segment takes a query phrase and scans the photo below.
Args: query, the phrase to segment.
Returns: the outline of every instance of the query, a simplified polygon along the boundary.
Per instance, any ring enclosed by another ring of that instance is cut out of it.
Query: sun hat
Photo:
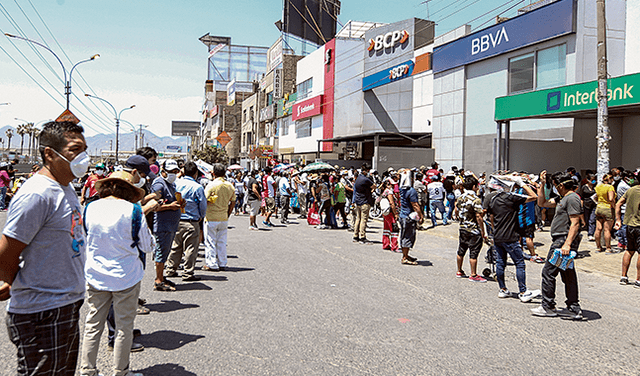
[[[144,197],[145,193],[143,189],[135,187],[134,185],[134,177],[131,173],[124,171],[115,171],[106,178],[99,180],[95,183],[95,189],[99,192],[105,183],[114,181],[123,182],[133,191],[136,193],[134,202],[138,202]]]

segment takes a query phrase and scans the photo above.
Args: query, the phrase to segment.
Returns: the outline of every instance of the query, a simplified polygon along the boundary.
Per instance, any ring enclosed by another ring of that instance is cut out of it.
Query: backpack
[[[132,222],[131,235],[133,242],[131,245],[132,248],[137,248],[140,253],[141,251],[139,245],[140,238],[139,237],[139,233],[141,228],[142,218],[143,213],[140,204],[134,202],[133,206],[132,217]],[[89,204],[87,204],[84,209],[83,216],[83,226],[86,234],[88,234],[88,230],[86,226],[86,214]]]

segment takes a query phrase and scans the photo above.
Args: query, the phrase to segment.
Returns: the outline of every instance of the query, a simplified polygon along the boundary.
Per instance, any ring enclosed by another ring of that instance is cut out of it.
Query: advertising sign
[[[323,96],[320,95],[301,102],[293,105],[292,112],[292,120],[298,120],[317,115],[322,113],[322,100]]]
[[[378,87],[403,78],[409,77],[413,74],[414,62],[410,60],[385,70],[384,70],[363,78],[363,85],[362,90],[365,91]]]
[[[274,87],[273,94],[274,98],[278,99],[282,97],[283,93],[283,70],[281,69],[275,69],[274,73],[273,86]]]
[[[226,131],[222,131],[216,138],[216,140],[220,143],[222,147],[226,146],[232,139]]]
[[[495,99],[495,120],[499,121],[556,114],[569,113],[574,111],[597,110],[597,80],[584,83],[571,85],[498,98]],[[612,108],[640,103],[640,73],[613,78],[608,80],[608,107]]]
[[[213,118],[214,117],[218,114],[219,110],[219,106],[217,105],[215,105],[209,112],[209,118]]]
[[[394,30],[396,31],[385,33],[387,34],[377,35],[376,37],[369,40],[369,45],[367,49],[369,51],[379,51],[383,49],[393,48],[397,44],[402,44],[406,42],[409,37],[409,33],[405,30]]]
[[[208,58],[210,59],[218,52],[227,45],[225,44],[219,44],[214,47],[214,48],[210,50]]]
[[[576,0],[561,0],[535,10],[456,40],[452,42],[436,47],[433,52],[433,72],[436,73],[475,62],[521,48],[529,45],[575,32]]]
[[[232,106],[235,104],[236,94],[236,82],[234,78],[227,86],[227,106]]]
[[[182,147],[178,145],[167,145],[166,148],[166,150],[172,150],[170,151],[180,152],[182,149]]]
[[[283,59],[283,44],[282,37],[280,37],[277,42],[273,44],[270,48],[267,53],[267,73],[278,67],[282,63]]]
[[[200,127],[200,122],[196,121],[172,121],[172,136],[195,136],[198,134]]]
[[[268,105],[268,106],[261,109],[260,108],[259,117],[259,121],[262,122],[270,120],[274,118],[274,104],[270,105]]]

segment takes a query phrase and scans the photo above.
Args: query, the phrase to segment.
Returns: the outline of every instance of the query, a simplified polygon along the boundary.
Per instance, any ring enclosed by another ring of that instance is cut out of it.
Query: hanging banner
[[[227,86],[227,106],[232,106],[235,104],[236,94],[236,82],[234,78]]]
[[[209,51],[209,59],[210,59],[218,52],[227,45],[223,44],[219,44],[214,47],[214,48]]]

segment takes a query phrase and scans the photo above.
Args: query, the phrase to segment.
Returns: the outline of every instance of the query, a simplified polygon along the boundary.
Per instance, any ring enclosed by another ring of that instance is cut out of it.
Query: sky
[[[150,131],[160,136],[170,136],[172,120],[200,121],[204,97],[204,84],[207,77],[207,47],[197,39],[206,34],[232,37],[232,44],[242,45],[271,46],[281,34],[273,24],[282,17],[282,0],[244,0],[236,1],[204,0],[112,0],[106,1],[84,0],[1,0],[0,8],[0,103],[11,103],[0,107],[0,126],[22,124],[25,120],[37,124],[56,117],[66,108],[61,66],[50,52],[23,41],[6,37],[4,33],[21,35],[47,45],[60,57],[68,72],[74,64],[98,53],[100,58],[77,66],[73,73],[71,109],[81,121],[87,135],[115,133],[115,115],[112,109],[101,102],[84,97],[85,92],[108,100],[119,111],[135,104],[134,109],[123,111],[120,131],[126,133],[139,124],[147,125]],[[437,22],[436,35],[441,34],[471,21],[472,28],[483,28],[491,25],[496,15],[514,6],[501,16],[513,16],[520,7],[529,4],[532,0],[415,0],[390,2],[386,0],[343,0],[339,20],[343,24],[351,20],[391,23],[414,17],[429,19]]]

